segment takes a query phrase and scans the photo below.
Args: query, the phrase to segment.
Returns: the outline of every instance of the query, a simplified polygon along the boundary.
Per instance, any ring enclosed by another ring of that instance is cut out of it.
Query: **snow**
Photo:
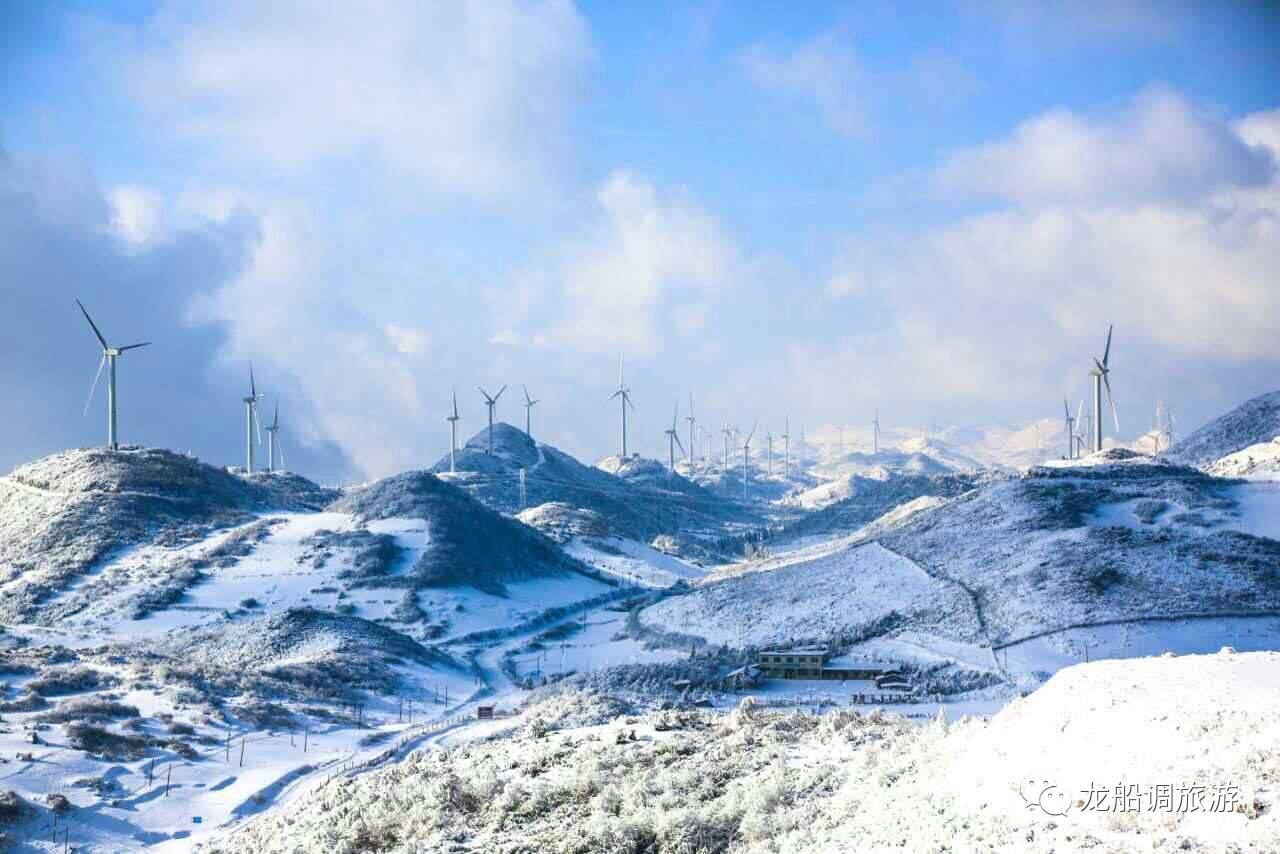
[[[752,571],[703,584],[686,594],[665,599],[641,612],[641,621],[668,630],[699,636],[714,644],[725,643],[735,646],[781,643],[793,638],[818,638],[859,629],[895,613],[906,615],[920,625],[945,624],[958,635],[972,635],[977,629],[971,609],[957,590],[932,578],[915,564],[875,543],[857,547],[806,550],[788,555],[784,561],[767,563]]]
[[[1241,450],[1226,455],[1206,466],[1205,470],[1211,474],[1224,477],[1258,477],[1272,479],[1280,479],[1280,435],[1270,440],[1249,446]]]
[[[557,696],[529,709],[498,737],[495,723],[455,732],[452,747],[431,745],[398,765],[319,787],[208,848],[209,852],[349,851],[378,842],[387,850],[435,850],[463,844],[473,850],[724,850],[733,847],[801,852],[907,850],[1076,851],[1276,850],[1280,843],[1279,792],[1274,775],[1280,756],[1280,654],[1223,652],[1216,655],[1148,658],[1074,666],[1062,671],[1039,691],[987,719],[915,724],[897,716],[835,709],[819,715],[747,704],[731,713],[683,711],[626,716],[616,703],[593,697]],[[1086,808],[1090,790],[1132,785],[1151,792],[1165,784],[1175,793],[1172,808],[1153,812],[1140,800],[1119,811]],[[1206,795],[1195,812],[1177,806],[1178,790],[1201,785]],[[551,723],[547,736],[530,726],[535,717]]]
[[[667,587],[680,581],[697,579],[705,576],[705,570],[674,556],[659,551],[647,545],[619,537],[593,538],[575,537],[566,544],[566,551],[591,567],[634,584],[650,587]]]

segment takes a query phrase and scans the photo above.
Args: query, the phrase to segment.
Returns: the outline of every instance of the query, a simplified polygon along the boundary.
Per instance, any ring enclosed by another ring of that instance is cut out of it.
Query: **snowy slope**
[[[818,550],[793,553],[776,565],[766,564],[756,570],[698,586],[686,594],[667,598],[641,611],[641,623],[697,636],[715,644],[727,643],[735,647],[768,645],[795,639],[804,641],[841,635],[853,639],[884,634],[906,624],[922,632],[937,632],[956,639],[975,641],[980,635],[972,608],[959,588],[937,582],[912,563],[874,543],[830,551]]]
[[[43,605],[97,564],[132,547],[153,542],[167,545],[197,542],[214,530],[251,521],[254,514],[274,510],[318,509],[333,498],[335,494],[292,474],[262,474],[246,478],[166,450],[128,447],[115,452],[94,449],[63,452],[24,466],[0,479],[0,620],[47,621],[53,617]]]
[[[1253,445],[1270,441],[1280,434],[1280,391],[1274,391],[1249,400],[1176,442],[1164,455],[1166,459],[1197,467],[1209,465],[1215,461]]]
[[[500,595],[506,583],[581,571],[583,566],[565,555],[552,541],[532,528],[490,509],[464,490],[428,472],[410,472],[392,476],[335,501],[330,510],[349,513],[363,521],[410,518],[428,520],[431,532],[431,544],[405,573],[403,587],[466,585]]]
[[[708,540],[718,537],[726,525],[747,525],[759,521],[753,513],[706,490],[651,460],[631,460],[606,468],[588,466],[550,445],[534,442],[524,431],[500,422],[493,429],[493,454],[488,453],[488,428],[474,435],[456,455],[456,474],[450,474],[447,455],[430,470],[501,513],[514,515],[520,511],[520,471],[524,470],[526,507],[554,502],[594,512],[607,521],[611,534],[646,543],[661,535],[675,538],[679,547],[694,553],[706,552]]]
[[[926,851],[1251,851],[1280,851],[1280,788],[1273,771],[1280,763],[1280,654],[1226,654],[1095,663],[1062,671],[1043,689],[991,718],[914,724],[899,717],[837,709],[820,716],[745,706],[728,715],[685,710],[622,718],[617,703],[595,695],[558,696],[528,710],[518,726],[477,726],[472,737],[460,732],[450,746],[414,754],[403,763],[351,782],[332,783],[212,847],[212,852],[294,852],[300,850],[452,850],[462,839],[471,850],[564,852],[764,850],[794,852]],[[1137,800],[1099,809],[1092,791],[1137,791]],[[1173,800],[1166,809],[1144,798],[1166,785]],[[550,737],[528,731],[535,716],[554,727]]]
[[[1222,457],[1204,467],[1207,473],[1222,477],[1257,477],[1280,476],[1280,435],[1271,440],[1252,445]]]
[[[837,499],[784,526],[775,539],[782,540],[819,535],[837,535],[850,533],[896,507],[924,496],[951,498],[971,490],[990,479],[991,475],[950,474],[946,475],[895,475],[882,479],[851,476],[830,495],[816,495],[805,493],[816,504],[826,497]]]

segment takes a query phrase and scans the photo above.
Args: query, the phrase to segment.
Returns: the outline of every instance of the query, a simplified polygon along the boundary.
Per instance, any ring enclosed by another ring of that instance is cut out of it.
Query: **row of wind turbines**
[[[102,348],[102,357],[82,414],[87,414],[101,380],[104,366],[107,370],[108,448],[113,451],[119,449],[117,422],[116,360],[126,352],[148,346],[153,342],[143,342],[120,347],[111,346],[82,303],[77,298],[76,302],[100,344]],[[276,472],[276,456],[279,455],[281,466],[285,465],[283,446],[280,441],[279,402],[275,403],[272,423],[264,428],[261,424],[259,405],[266,396],[257,390],[251,363],[249,367],[250,394],[242,399],[246,407],[246,473],[253,473],[255,463],[255,436],[258,445],[262,445],[262,432],[268,433],[268,472]]]

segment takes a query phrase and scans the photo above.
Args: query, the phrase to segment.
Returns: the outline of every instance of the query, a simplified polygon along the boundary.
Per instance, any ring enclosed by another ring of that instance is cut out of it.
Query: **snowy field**
[[[1232,850],[1270,852],[1280,847],[1280,781],[1280,653],[1222,654],[1092,663],[1063,670],[1041,690],[990,718],[916,724],[896,716],[839,709],[816,715],[743,706],[732,713],[685,711],[633,715],[597,698],[555,698],[529,710],[508,738],[455,738],[455,747],[419,751],[400,765],[322,787],[207,848],[207,852],[292,852],[300,850],[608,851],[759,850],[806,852],[989,850],[1030,852]]]

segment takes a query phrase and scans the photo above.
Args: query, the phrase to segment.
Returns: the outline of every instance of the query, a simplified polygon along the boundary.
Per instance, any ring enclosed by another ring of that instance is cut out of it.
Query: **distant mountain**
[[[422,519],[427,525],[429,544],[414,565],[400,575],[397,586],[413,588],[432,586],[470,586],[490,593],[502,593],[506,583],[587,570],[585,566],[565,554],[552,540],[530,527],[490,509],[467,492],[429,472],[415,471],[388,477],[335,501],[328,509],[334,512],[350,513],[363,522],[392,519]]]
[[[1163,454],[1163,458],[1190,466],[1203,467],[1222,458],[1251,446],[1270,441],[1280,435],[1280,391],[1274,391],[1251,399],[1188,435]]]
[[[37,622],[44,619],[41,604],[76,580],[98,562],[129,547],[148,542],[178,544],[200,540],[212,530],[250,522],[255,514],[273,511],[319,509],[338,495],[296,475],[280,473],[242,476],[168,450],[126,447],[113,451],[100,448],[65,451],[23,466],[0,479],[0,619]]]
[[[492,454],[488,453],[488,429],[476,433],[456,455],[456,474],[450,474],[447,454],[430,470],[495,510],[512,515],[520,511],[520,471],[524,471],[526,508],[553,502],[594,512],[604,519],[613,535],[648,543],[658,536],[673,537],[680,548],[699,553],[724,532],[725,525],[751,525],[759,520],[749,510],[717,496],[679,475],[670,473],[656,461],[634,458],[623,461],[606,459],[600,468],[587,466],[553,446],[535,442],[522,430],[502,422],[494,425]]]

